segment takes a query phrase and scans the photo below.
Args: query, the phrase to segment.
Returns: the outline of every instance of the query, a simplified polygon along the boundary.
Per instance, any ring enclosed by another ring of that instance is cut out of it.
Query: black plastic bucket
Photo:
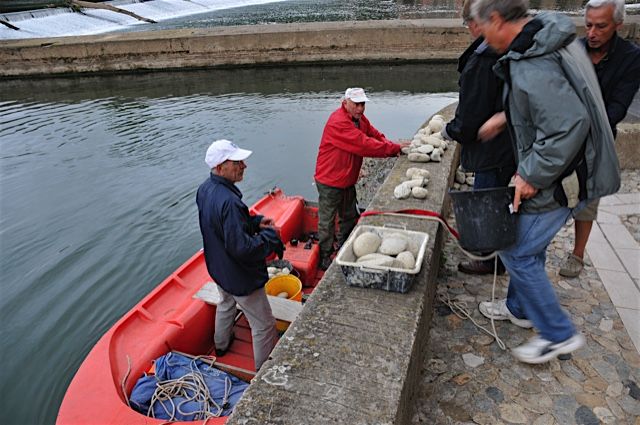
[[[460,238],[460,243],[463,248],[469,251],[485,253],[507,248],[515,242],[517,225],[516,214],[511,214],[509,206],[513,201],[515,190],[514,186],[506,188],[494,188],[469,191],[449,191],[452,200],[456,223]]]

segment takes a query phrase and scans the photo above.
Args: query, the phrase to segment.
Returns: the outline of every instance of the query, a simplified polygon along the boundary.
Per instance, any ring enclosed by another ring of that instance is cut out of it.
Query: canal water
[[[140,299],[201,247],[194,190],[209,175],[203,157],[210,141],[226,137],[253,151],[241,188],[249,205],[266,191],[278,185],[288,193],[318,198],[313,183],[314,163],[323,126],[329,114],[339,106],[339,97],[347,86],[363,85],[371,97],[366,113],[376,127],[392,139],[410,138],[428,116],[456,100],[457,76],[453,65],[408,65],[394,66],[286,68],[201,71],[3,82],[0,88],[0,337],[0,395],[0,424],[37,424],[54,422],[62,397],[78,366],[102,334]]]

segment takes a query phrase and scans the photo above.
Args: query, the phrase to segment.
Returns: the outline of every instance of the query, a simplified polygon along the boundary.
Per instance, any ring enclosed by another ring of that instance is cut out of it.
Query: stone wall
[[[90,36],[0,41],[0,77],[18,77],[49,76],[53,74],[68,74],[106,72],[156,71],[191,68],[282,65],[285,64],[340,63],[430,61],[455,61],[471,40],[467,30],[461,26],[459,18],[411,20],[305,23],[226,27],[108,34]],[[621,32],[622,36],[638,41],[640,16],[629,16]],[[577,28],[582,29],[582,19],[576,19]]]

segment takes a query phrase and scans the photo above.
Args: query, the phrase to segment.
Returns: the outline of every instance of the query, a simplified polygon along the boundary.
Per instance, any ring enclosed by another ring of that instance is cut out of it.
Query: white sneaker
[[[502,299],[494,302],[487,301],[479,303],[479,311],[487,318],[495,320],[509,320],[517,326],[524,328],[532,328],[533,324],[530,320],[517,318],[511,313],[506,305],[506,299]]]
[[[539,336],[534,337],[524,344],[512,349],[512,353],[519,361],[532,364],[538,364],[546,362],[561,354],[568,354],[584,346],[586,339],[581,333],[577,333],[570,338],[562,342],[554,343]]]

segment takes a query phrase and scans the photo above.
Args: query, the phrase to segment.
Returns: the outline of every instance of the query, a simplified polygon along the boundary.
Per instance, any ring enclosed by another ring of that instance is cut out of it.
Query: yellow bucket
[[[265,290],[268,295],[275,296],[283,292],[287,293],[287,299],[295,301],[301,302],[302,298],[302,283],[298,277],[291,275],[283,275],[279,276],[276,276],[270,279],[265,286]],[[289,322],[278,320],[276,320],[276,327],[278,331],[283,332],[288,328]]]

